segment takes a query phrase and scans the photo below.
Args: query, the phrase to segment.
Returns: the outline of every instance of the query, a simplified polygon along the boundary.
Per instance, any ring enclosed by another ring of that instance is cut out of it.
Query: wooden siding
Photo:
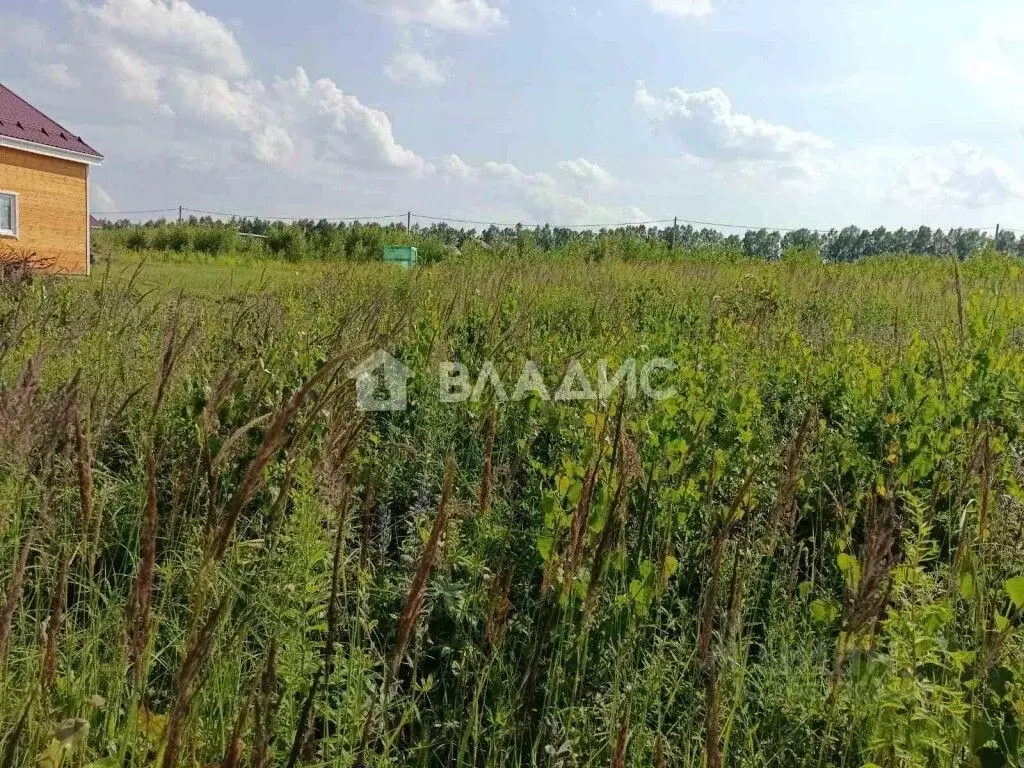
[[[74,274],[88,274],[88,238],[87,165],[61,159],[0,147],[0,190],[18,193],[18,238],[0,236],[0,243],[35,255],[51,264],[53,271]]]

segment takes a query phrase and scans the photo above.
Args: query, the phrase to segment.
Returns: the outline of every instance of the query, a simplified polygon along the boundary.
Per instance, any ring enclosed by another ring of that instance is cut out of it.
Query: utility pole
[[[183,219],[183,206],[179,205],[178,214],[178,223],[181,224]]]
[[[995,237],[994,244],[997,251],[999,247],[1000,224],[997,223],[995,230]]]
[[[678,229],[678,217],[674,217],[674,221],[671,239],[670,244],[670,251],[674,251],[676,244]]]
[[[407,213],[407,232],[411,234],[411,211],[410,211],[408,212]]]

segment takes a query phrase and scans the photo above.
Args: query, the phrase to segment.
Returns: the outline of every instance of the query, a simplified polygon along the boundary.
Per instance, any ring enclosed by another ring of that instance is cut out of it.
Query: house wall
[[[0,236],[0,250],[5,244],[20,252],[35,253],[52,271],[73,274],[87,274],[89,270],[89,231],[88,226],[87,165],[0,146],[0,190],[18,193],[18,238]]]

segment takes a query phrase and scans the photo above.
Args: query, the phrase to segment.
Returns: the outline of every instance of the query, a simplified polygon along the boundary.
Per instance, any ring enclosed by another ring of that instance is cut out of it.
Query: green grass
[[[991,253],[962,263],[921,257],[881,258],[840,266],[790,259],[771,264],[682,254],[672,261],[592,260],[577,253],[515,256],[472,253],[408,272],[373,264],[108,250],[89,280],[5,282],[0,286],[0,564],[0,766],[299,765],[384,766],[1012,765],[1020,762],[1024,715],[1024,411],[1024,295],[1018,262]],[[574,359],[592,376],[599,360],[671,358],[679,368],[663,378],[678,394],[665,402],[611,398],[609,402],[441,402],[435,374],[440,361],[459,360],[475,372],[490,359],[510,388],[528,359],[556,384]],[[347,372],[376,349],[387,349],[415,371],[407,411],[387,414],[360,413]]]

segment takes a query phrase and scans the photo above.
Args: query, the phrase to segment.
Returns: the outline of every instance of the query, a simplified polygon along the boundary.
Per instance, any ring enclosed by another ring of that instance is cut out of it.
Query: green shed
[[[385,246],[383,258],[385,263],[389,263],[396,264],[404,268],[408,268],[415,265],[417,261],[417,250],[415,247],[401,246]]]

